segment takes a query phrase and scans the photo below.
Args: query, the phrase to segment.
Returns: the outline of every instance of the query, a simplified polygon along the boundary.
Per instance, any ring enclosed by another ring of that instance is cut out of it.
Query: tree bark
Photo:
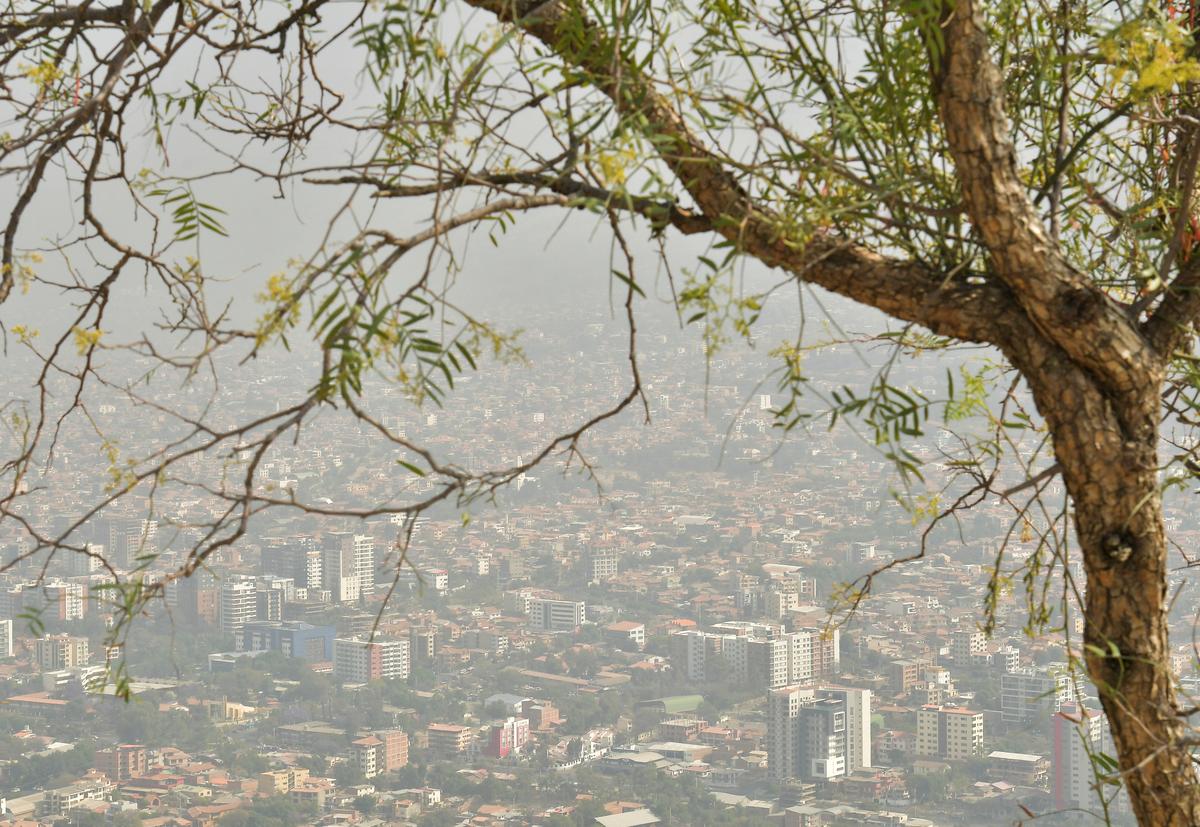
[[[1127,439],[1117,414],[1119,406],[1101,392],[1083,370],[1044,342],[1010,343],[1007,352],[1029,381],[1039,409],[1047,421],[1074,510],[1074,522],[1086,574],[1084,654],[1088,673],[1095,683],[1114,738],[1122,779],[1139,824],[1149,827],[1178,827],[1200,825],[1200,793],[1184,721],[1180,716],[1170,661],[1167,615],[1167,547],[1163,522],[1157,456],[1157,428],[1142,428],[1142,439]],[[1143,412],[1159,410],[1157,394],[1138,407]],[[1161,371],[1153,371],[1152,377],[1161,383]]]
[[[1190,748],[1185,743],[1187,728],[1179,713],[1170,661],[1167,616],[1167,552],[1156,475],[1097,462],[1094,475],[1134,477],[1123,503],[1084,503],[1075,495],[1075,521],[1087,576],[1085,643],[1088,672],[1097,686],[1113,734],[1123,780],[1139,825],[1200,825],[1200,793]],[[1122,532],[1119,516],[1135,509],[1138,513],[1122,536],[1131,543],[1131,557],[1122,563],[1109,538]],[[1138,453],[1152,456],[1153,447],[1146,445]]]
[[[995,276],[1009,287],[1031,327],[994,340],[1027,380],[1048,427],[1074,509],[1074,522],[1086,572],[1085,661],[1109,720],[1125,785],[1138,822],[1149,827],[1200,825],[1200,791],[1174,689],[1167,624],[1167,550],[1162,515],[1157,449],[1165,364],[1191,318],[1185,310],[1153,319],[1144,327],[1073,266],[1050,237],[1027,196],[1004,108],[1003,81],[993,60],[980,9],[973,0],[949,0],[942,15],[943,55],[934,72],[935,91],[968,214],[986,247]]]

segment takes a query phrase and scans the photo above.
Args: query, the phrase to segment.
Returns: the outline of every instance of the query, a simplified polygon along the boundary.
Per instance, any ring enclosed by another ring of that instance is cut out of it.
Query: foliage
[[[52,331],[13,325],[12,349],[34,366],[26,393],[5,403],[0,519],[23,536],[14,565],[42,566],[54,554],[92,555],[86,528],[100,511],[195,496],[203,518],[168,559],[142,542],[125,572],[99,554],[109,576],[94,596],[114,618],[106,643],[127,643],[133,622],[164,601],[169,585],[199,572],[265,512],[408,517],[399,545],[398,579],[421,514],[439,506],[465,513],[547,459],[594,474],[581,440],[590,429],[643,403],[636,322],[648,298],[643,252],[656,250],[680,319],[695,326],[709,363],[734,339],[753,343],[766,303],[788,290],[801,307],[795,336],[776,344],[779,432],[848,426],[896,470],[895,496],[929,535],[991,497],[1012,508],[1012,523],[993,565],[985,628],[992,629],[999,597],[1021,584],[1031,634],[1062,630],[1085,599],[1068,566],[1070,543],[1081,545],[1089,573],[1089,644],[1080,652],[1103,696],[1142,808],[1152,807],[1148,787],[1167,771],[1200,819],[1200,800],[1170,682],[1138,677],[1168,664],[1140,659],[1144,621],[1155,653],[1167,653],[1162,491],[1200,475],[1193,433],[1200,388],[1191,332],[1200,316],[1196,176],[1200,155],[1196,6],[1164,3],[779,2],[497,2],[241,4],[234,19],[220,6],[161,0],[144,4],[15,7],[0,39],[6,134],[0,137],[0,175],[12,182],[0,256],[0,303],[51,296],[67,311]],[[464,376],[491,364],[522,361],[519,338],[462,307],[453,290],[469,235],[500,246],[525,214],[553,210],[598,229],[611,247],[602,271],[628,333],[625,388],[504,468],[463,468],[384,420],[395,413],[367,389],[375,382],[417,407],[439,407]],[[267,486],[261,470],[282,438],[296,438],[334,409],[352,417],[394,457],[398,491],[377,503],[320,502]],[[222,191],[227,180],[258,182],[280,197],[296,189],[340,194],[323,227],[255,276],[257,320],[221,308],[219,261],[246,237]],[[223,370],[295,350],[318,356],[294,396],[226,424],[209,406],[177,411],[158,403],[159,389],[180,382],[218,397]],[[887,354],[866,388],[816,383],[808,378],[816,349],[861,341],[829,318],[819,331],[808,320],[823,305],[812,284],[873,307],[897,321],[867,340]],[[98,487],[93,502],[56,517],[40,474],[54,467],[61,434],[74,425],[96,435]],[[959,342],[994,344],[984,367],[946,377],[946,391],[912,388],[897,378],[900,363]],[[160,447],[126,446],[129,434],[107,434],[90,410],[97,397],[119,397],[123,411],[162,414],[174,429]],[[111,310],[130,283],[148,285],[165,317],[131,333],[114,329]],[[43,237],[34,215],[67,186],[79,208],[66,234]],[[931,476],[917,441],[945,423],[957,431],[936,458],[949,479]],[[170,166],[169,136],[199,135],[197,169]],[[838,608],[853,610],[895,561],[838,591]],[[243,698],[265,687],[249,669],[220,679]],[[403,198],[426,220],[400,230],[387,206]],[[325,80],[346,64],[365,67],[362,90]],[[1045,482],[1062,472],[1072,501],[1046,502]],[[1127,710],[1166,707],[1143,737]],[[192,478],[191,460],[219,461],[220,480]],[[120,697],[132,696],[126,663],[108,675]],[[134,171],[129,160],[148,151],[166,172]],[[332,165],[309,161],[331,145],[346,149]],[[143,735],[152,724],[132,716],[117,726]],[[280,68],[266,80],[254,61],[266,55]],[[675,245],[675,235],[708,239],[698,250]],[[163,558],[172,563],[157,580],[142,575]],[[340,710],[356,726],[375,711]],[[1121,589],[1138,582],[1145,607]],[[1017,564],[1007,551],[1031,543]]]

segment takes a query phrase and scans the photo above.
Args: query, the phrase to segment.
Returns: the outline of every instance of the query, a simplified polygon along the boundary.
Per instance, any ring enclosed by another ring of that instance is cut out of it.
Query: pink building
[[[508,717],[505,721],[493,724],[489,734],[488,743],[483,752],[487,755],[498,758],[503,758],[513,753],[522,753],[530,742],[530,731],[529,720],[525,718]]]

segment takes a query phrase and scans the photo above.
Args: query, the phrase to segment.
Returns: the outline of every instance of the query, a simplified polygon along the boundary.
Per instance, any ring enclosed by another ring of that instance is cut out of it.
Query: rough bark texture
[[[968,0],[948,9],[943,28],[946,49],[937,83],[938,101],[969,215],[989,251],[996,276],[1009,286],[1038,335],[996,342],[1027,380],[1050,429],[1074,509],[1074,521],[1087,575],[1085,644],[1087,664],[1110,722],[1133,809],[1142,825],[1200,825],[1200,792],[1177,703],[1169,660],[1166,579],[1167,552],[1159,490],[1157,444],[1164,357],[1151,345],[1153,328],[1171,326],[1159,345],[1173,347],[1183,320],[1160,317],[1145,330],[1068,263],[1048,236],[1018,177],[1016,158],[1003,108],[1003,86],[991,58],[978,8]]]
[[[985,284],[954,282],[918,263],[888,259],[857,243],[826,236],[800,238],[751,198],[713,152],[691,132],[672,104],[632,65],[616,59],[610,34],[582,17],[581,7],[568,0],[467,0],[507,23],[516,25],[580,70],[627,115],[638,115],[667,165],[713,229],[762,262],[946,336],[996,345],[1023,374],[1048,425],[1074,507],[1074,520],[1087,576],[1086,623],[1087,665],[1111,724],[1125,784],[1139,823],[1148,827],[1200,826],[1200,793],[1177,704],[1169,664],[1166,581],[1167,554],[1159,490],[1157,448],[1161,389],[1167,359],[1187,338],[1200,310],[1200,264],[1183,272],[1154,316],[1144,326],[1070,264],[1046,231],[1021,179],[1004,107],[1003,86],[974,0],[947,0],[941,22],[944,45],[932,70],[937,101],[969,216],[989,254],[991,269]]]

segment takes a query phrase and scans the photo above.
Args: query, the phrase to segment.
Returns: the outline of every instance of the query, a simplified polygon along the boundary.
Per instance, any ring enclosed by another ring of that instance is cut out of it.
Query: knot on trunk
[[[1133,555],[1133,540],[1124,533],[1110,533],[1103,538],[1101,545],[1104,552],[1109,559],[1117,563],[1124,563]]]

